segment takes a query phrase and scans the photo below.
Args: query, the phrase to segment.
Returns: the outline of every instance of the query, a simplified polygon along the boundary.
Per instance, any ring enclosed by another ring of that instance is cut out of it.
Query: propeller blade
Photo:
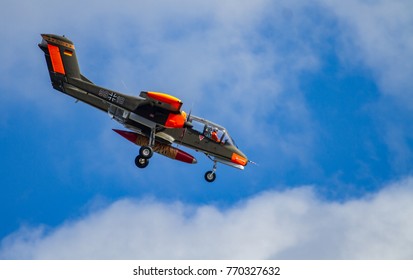
[[[259,164],[250,160],[248,160],[248,162],[257,166],[259,166]]]

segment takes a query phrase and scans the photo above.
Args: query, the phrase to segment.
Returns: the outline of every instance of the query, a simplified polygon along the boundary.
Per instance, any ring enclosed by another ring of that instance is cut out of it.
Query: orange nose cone
[[[248,162],[247,159],[235,153],[233,153],[231,159],[232,162],[238,164],[243,165],[241,166],[245,166],[247,163]]]

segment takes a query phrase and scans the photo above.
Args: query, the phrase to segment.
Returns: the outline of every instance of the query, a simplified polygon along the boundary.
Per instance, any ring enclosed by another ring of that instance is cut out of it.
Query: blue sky
[[[259,258],[382,258],[397,259],[413,257],[413,227],[409,221],[413,211],[409,198],[413,195],[412,165],[413,161],[412,105],[413,75],[413,7],[410,1],[336,1],[318,0],[308,4],[303,1],[117,1],[74,1],[63,3],[52,1],[6,1],[2,3],[0,15],[2,45],[0,55],[0,90],[3,97],[0,106],[2,193],[0,197],[0,258],[7,258]],[[121,126],[105,115],[52,89],[43,55],[38,46],[41,33],[64,34],[74,42],[82,73],[96,84],[133,95],[145,90],[166,92],[183,100],[185,110],[224,125],[240,147],[258,166],[250,165],[243,171],[219,165],[216,183],[204,183],[203,174],[213,166],[203,154],[185,150],[198,158],[198,165],[188,165],[155,155],[147,169],[139,171],[133,164],[138,148],[111,131]]]

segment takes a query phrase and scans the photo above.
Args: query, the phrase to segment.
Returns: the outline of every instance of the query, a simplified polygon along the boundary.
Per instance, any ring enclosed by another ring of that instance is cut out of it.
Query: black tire
[[[214,172],[210,171],[209,171],[207,172],[206,172],[204,177],[207,182],[213,182],[216,178],[216,174]]]
[[[139,168],[144,168],[148,166],[149,162],[150,161],[146,158],[140,157],[142,156],[137,156],[135,159],[135,165]]]
[[[146,146],[142,146],[139,151],[139,154],[142,158],[149,159],[153,156],[153,151],[151,147]]]

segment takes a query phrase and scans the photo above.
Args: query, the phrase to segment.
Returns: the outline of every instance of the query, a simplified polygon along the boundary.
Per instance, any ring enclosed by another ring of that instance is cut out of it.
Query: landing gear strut
[[[156,127],[152,128],[149,136],[149,141],[148,146],[142,146],[139,151],[139,155],[135,158],[135,165],[139,168],[143,168],[147,167],[149,163],[149,159],[153,156],[153,151],[152,147],[154,146],[155,142],[155,133]]]
[[[213,182],[216,178],[216,172],[215,174],[217,167],[217,163],[215,160],[214,163],[212,171],[208,171],[206,172],[204,177],[207,182]]]

